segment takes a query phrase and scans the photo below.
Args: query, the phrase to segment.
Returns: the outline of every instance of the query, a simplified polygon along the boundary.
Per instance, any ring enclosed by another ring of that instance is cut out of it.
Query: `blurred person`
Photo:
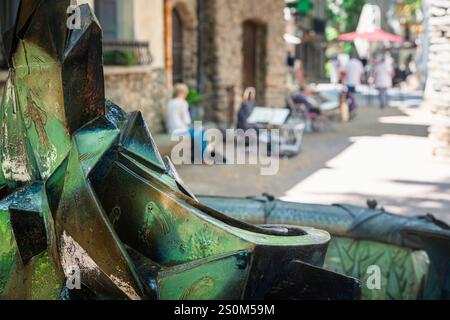
[[[391,64],[387,60],[385,57],[382,57],[376,65],[375,70],[375,85],[379,91],[380,95],[380,104],[381,110],[389,106],[388,90],[393,87],[393,83],[394,71]]]
[[[405,64],[406,78],[410,75],[416,72],[416,65],[415,60],[413,54],[409,54],[406,60]]]
[[[245,135],[249,129],[256,129],[254,125],[249,124],[248,121],[255,108],[256,96],[256,89],[253,87],[249,87],[245,89],[243,96],[243,102],[238,114],[237,129],[239,130],[243,130]],[[245,137],[245,146],[247,149],[250,145],[250,139]]]
[[[248,120],[252,113],[255,107],[256,95],[256,89],[252,87],[250,87],[245,90],[243,97],[243,102],[238,114],[237,129],[240,129],[245,131],[251,129],[252,127],[248,122]]]
[[[296,85],[300,86],[304,84],[305,82],[305,77],[303,61],[302,60],[297,58],[295,61],[294,68],[294,70]]]
[[[181,84],[175,84],[173,98],[169,101],[167,110],[166,115],[166,122],[168,133],[172,135],[184,135],[189,133],[190,128],[192,125],[192,121],[187,100],[186,101],[189,91],[187,85],[179,83]]]
[[[288,86],[291,87],[295,87],[296,85],[295,65],[295,55],[290,49],[287,54],[286,64],[288,68]]]
[[[364,84],[369,84],[370,75],[371,67],[370,63],[368,58],[362,58],[361,61],[362,64],[364,69],[364,73],[363,78]]]
[[[339,83],[339,79],[340,65],[339,61],[337,57],[332,57],[328,62],[327,66],[329,79],[331,84],[337,84]]]
[[[188,86],[182,83],[175,84],[173,98],[169,101],[166,113],[166,124],[168,133],[172,136],[180,137],[188,135],[191,139],[191,154],[192,160],[195,160],[195,144],[198,140],[201,144],[200,148],[202,157],[208,145],[205,136],[204,130],[195,130],[192,126],[192,120],[189,109],[189,104],[186,99],[187,99],[189,92]]]
[[[357,58],[356,53],[353,53],[350,59],[345,68],[345,85],[347,86],[348,90],[349,93],[352,94],[356,93],[356,88],[361,85],[362,80],[365,72],[364,67],[361,61]]]
[[[344,84],[345,82],[345,67],[348,63],[350,58],[348,54],[340,53],[337,57],[339,67],[338,72],[338,76],[339,78],[338,83],[340,84]]]
[[[314,88],[305,86],[301,86],[300,91],[291,95],[287,99],[287,107],[290,111],[290,118],[296,119],[301,118],[305,125],[305,132],[322,131],[323,120],[320,102],[316,98],[317,93]]]
[[[296,105],[300,105],[304,106],[306,113],[318,115],[322,114],[321,113],[320,104],[315,98],[316,91],[311,87],[301,86],[300,91],[296,93],[291,96],[292,102]],[[292,106],[288,106],[289,109],[291,109],[291,114],[297,112],[297,110],[292,110]]]
[[[295,54],[292,53],[292,51],[288,51],[287,56],[286,63],[288,67],[293,69],[295,65]]]

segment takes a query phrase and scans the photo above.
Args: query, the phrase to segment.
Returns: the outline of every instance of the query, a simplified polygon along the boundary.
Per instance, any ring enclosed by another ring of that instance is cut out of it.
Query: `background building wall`
[[[429,34],[430,40],[428,74],[428,81],[426,93],[426,104],[436,115],[436,120],[430,130],[430,136],[434,144],[434,151],[435,155],[450,158],[450,66],[448,62],[450,49],[450,0],[430,0]]]
[[[173,0],[173,10],[176,10],[181,17],[183,29],[183,80],[190,88],[197,88],[197,77],[198,55],[198,27],[197,4],[197,0]]]
[[[135,28],[134,19],[136,18],[134,15],[134,8],[136,0],[118,0],[118,24],[120,27],[118,28],[119,34],[119,40],[135,40]],[[152,4],[154,0],[148,2]]]
[[[164,116],[169,97],[169,90],[167,86],[167,75],[164,69],[141,66],[134,67],[105,67],[105,82],[106,96],[112,101],[128,112],[141,111],[152,133],[155,134],[165,131]]]
[[[149,42],[151,52],[153,59],[152,66],[156,68],[165,68],[164,34],[163,30],[164,22],[164,18],[163,14],[164,8],[164,0],[134,0],[134,40],[139,41],[145,41]]]
[[[256,21],[267,25],[266,90],[265,96],[266,106],[284,107],[286,82],[286,72],[285,59],[286,51],[283,37],[285,30],[283,12],[285,4],[283,0],[236,0],[232,1],[222,0],[207,0],[207,13],[210,17],[204,30],[208,34],[202,52],[212,52],[205,61],[203,67],[206,77],[205,94],[209,99],[206,107],[208,116],[219,123],[229,123],[229,107],[232,103],[236,114],[242,101],[243,89],[242,75],[243,57],[243,23],[248,20]],[[213,46],[209,41],[214,41]]]
[[[247,20],[253,20],[267,25],[267,38],[265,67],[266,71],[265,88],[265,106],[283,107],[286,84],[286,52],[283,36],[285,27],[283,18],[284,0],[203,0],[203,18],[205,22],[201,27],[201,50],[199,50],[199,22],[197,0],[118,0],[119,7],[128,3],[126,10],[119,12],[120,40],[149,42],[153,63],[149,66],[123,67],[105,67],[105,84],[107,96],[130,111],[142,108],[152,129],[157,133],[163,129],[163,115],[170,93],[169,81],[170,71],[167,67],[166,37],[164,13],[168,2],[178,12],[183,23],[183,81],[193,88],[200,88],[205,97],[205,107],[208,119],[232,125],[233,117],[237,112],[242,101],[243,85],[243,23]],[[95,0],[78,0],[78,4],[89,3],[95,10]]]
[[[170,95],[167,83],[167,74],[165,69],[164,22],[164,0],[119,0],[118,4],[119,8],[124,8],[118,14],[119,40],[148,42],[152,58],[152,64],[141,66],[105,66],[105,86],[106,96],[129,113],[140,109],[153,134],[164,131],[164,119],[165,109]],[[88,3],[95,9],[95,2],[100,0],[79,0],[77,4]]]

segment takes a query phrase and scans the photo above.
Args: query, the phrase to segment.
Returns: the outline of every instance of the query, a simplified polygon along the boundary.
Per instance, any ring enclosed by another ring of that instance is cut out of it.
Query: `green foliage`
[[[416,14],[422,10],[423,6],[423,1],[421,0],[402,0],[398,2],[398,7],[400,14],[400,16],[405,19],[412,22],[415,22]]]
[[[288,4],[286,6],[289,8],[294,8],[298,14],[303,15],[308,15],[314,7],[314,4],[312,0],[298,0],[298,1],[286,3]]]
[[[354,52],[355,49],[356,51],[355,45],[354,47],[353,43],[345,42],[341,44],[343,49],[343,52],[350,55]]]
[[[327,0],[327,11],[328,19],[331,23],[333,27],[337,29],[341,33],[352,32],[356,30],[362,10],[363,6],[366,4],[366,0]]]
[[[415,11],[421,9],[423,5],[423,1],[421,0],[403,0],[399,1],[399,6],[403,8],[406,7],[410,7],[410,9]]]
[[[140,65],[138,60],[135,56],[134,52],[127,50],[115,50],[113,51],[108,51],[104,53],[104,64],[107,65],[128,66]]]
[[[194,89],[190,89],[188,94],[187,101],[188,102],[190,106],[196,106],[201,105],[204,99],[202,95],[196,90]]]
[[[339,34],[337,29],[333,27],[327,27],[325,32],[325,36],[327,41],[334,41],[338,39]]]
[[[311,0],[299,0],[298,2],[297,9],[298,13],[306,15],[313,9],[313,4]]]

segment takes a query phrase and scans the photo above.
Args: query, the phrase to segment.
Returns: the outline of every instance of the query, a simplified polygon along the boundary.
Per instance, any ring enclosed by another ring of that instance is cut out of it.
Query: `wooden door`
[[[243,89],[256,86],[256,45],[257,25],[252,22],[245,22],[243,32]]]
[[[266,55],[267,40],[266,33],[266,25],[252,21],[246,21],[243,25],[243,90],[249,87],[254,87],[256,90],[256,100],[257,104],[264,105],[265,103],[266,79],[266,70],[267,66]]]
[[[173,10],[172,25],[172,52],[173,58],[172,56],[173,66],[173,83],[175,84],[183,82],[183,23],[180,15],[176,9]]]

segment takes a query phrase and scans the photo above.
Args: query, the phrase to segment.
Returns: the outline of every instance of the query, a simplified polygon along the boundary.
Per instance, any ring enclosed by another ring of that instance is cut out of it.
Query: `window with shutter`
[[[7,30],[12,27],[15,21],[17,11],[19,4],[19,0],[1,0],[0,3],[0,30],[3,32]]]
[[[119,6],[118,0],[95,0],[95,11],[103,30],[103,36],[105,40],[117,40],[119,36],[118,27],[118,4]]]
[[[19,4],[19,0],[0,0],[0,35],[4,32],[10,29],[14,24]],[[4,51],[2,40],[2,36],[0,36],[0,63],[0,67],[4,67],[5,62]]]

